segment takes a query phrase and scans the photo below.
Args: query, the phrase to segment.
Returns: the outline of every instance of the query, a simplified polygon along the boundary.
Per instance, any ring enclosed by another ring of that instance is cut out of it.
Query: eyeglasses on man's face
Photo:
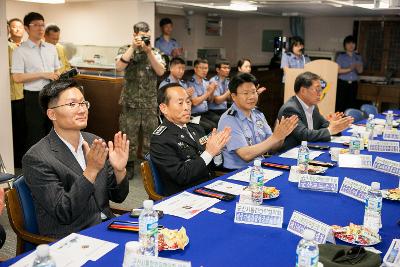
[[[45,24],[41,23],[32,23],[28,25],[32,27],[35,28],[45,28]]]
[[[71,109],[85,108],[88,109],[90,108],[90,102],[88,101],[84,101],[79,103],[76,102],[72,102],[61,105],[59,105],[54,107],[48,108],[51,109],[55,109],[61,107],[69,107]]]

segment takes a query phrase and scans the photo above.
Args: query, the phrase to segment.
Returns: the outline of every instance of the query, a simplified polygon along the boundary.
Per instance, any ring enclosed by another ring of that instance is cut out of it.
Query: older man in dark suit
[[[59,80],[46,85],[40,93],[40,100],[42,108],[53,124],[53,128],[48,135],[33,146],[25,155],[22,162],[24,176],[33,196],[40,234],[55,238],[60,238],[73,232],[77,232],[114,216],[109,208],[109,200],[120,203],[125,199],[129,191],[129,186],[125,168],[127,162],[129,150],[129,143],[125,134],[117,133],[114,138],[114,142],[109,141],[108,145],[100,138],[92,134],[80,131],[87,126],[89,102],[84,99],[82,88],[73,80]]]
[[[339,133],[346,129],[353,121],[353,117],[343,117],[343,113],[330,114],[326,120],[320,113],[317,104],[320,103],[322,90],[321,83],[321,78],[315,74],[310,72],[306,72],[301,74],[296,78],[294,88],[296,95],[290,98],[280,109],[277,118],[288,117],[296,114],[299,119],[298,125],[293,131],[285,140],[281,150],[283,151],[297,146],[301,144],[301,141],[318,142],[331,141],[331,136]]]

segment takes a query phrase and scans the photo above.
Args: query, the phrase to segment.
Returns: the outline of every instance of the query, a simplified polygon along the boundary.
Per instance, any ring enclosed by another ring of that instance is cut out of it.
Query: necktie
[[[186,126],[182,127],[182,128],[188,135],[193,141],[194,139],[190,132]]]

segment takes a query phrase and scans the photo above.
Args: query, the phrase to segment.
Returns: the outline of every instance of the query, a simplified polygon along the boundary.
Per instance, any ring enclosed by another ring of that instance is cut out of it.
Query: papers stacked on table
[[[114,248],[118,246],[118,244],[94,238],[75,233],[73,233],[50,246],[50,255],[55,262],[57,267],[70,266],[83,266],[88,260],[96,261]],[[10,266],[13,267],[31,267],[36,256],[36,252],[35,251]]]
[[[172,215],[186,219],[190,219],[203,211],[209,208],[221,200],[215,198],[205,197],[197,195],[185,191],[172,197],[157,204],[154,207],[155,210],[162,210],[166,214]]]
[[[280,157],[295,159],[297,159],[298,155],[298,152],[299,148],[293,148],[281,154]],[[316,158],[325,152],[319,151],[314,151],[310,150],[310,152],[309,159],[312,160]]]
[[[220,180],[218,181],[216,181],[204,187],[211,189],[226,193],[227,193],[235,195],[240,195],[243,190],[246,187],[241,185],[240,185],[224,181]]]
[[[249,181],[251,169],[251,167],[249,167],[244,170],[229,177],[228,179],[240,181],[249,183]],[[263,169],[264,173],[264,183],[277,177],[283,174],[283,172],[274,170]]]

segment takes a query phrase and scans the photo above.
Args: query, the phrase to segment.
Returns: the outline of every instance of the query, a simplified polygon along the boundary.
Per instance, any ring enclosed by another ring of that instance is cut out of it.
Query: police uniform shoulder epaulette
[[[170,80],[168,76],[164,81],[168,83],[170,83],[171,80]]]
[[[235,116],[237,113],[237,111],[233,109],[229,109],[227,113],[227,114],[231,116]]]
[[[285,54],[289,56],[292,54],[290,51],[286,51]]]
[[[209,81],[210,80],[206,77],[202,79],[205,81]]]
[[[195,78],[193,77],[188,81],[193,82],[195,82]]]
[[[343,55],[347,53],[343,51],[341,52],[339,52],[338,55]]]
[[[310,57],[306,54],[304,54],[304,57]]]
[[[187,82],[183,79],[181,79],[180,82],[186,84]]]
[[[354,52],[354,54],[360,56],[360,53],[356,52]]]
[[[175,38],[171,38],[172,41],[176,41],[176,39]]]
[[[154,40],[157,41],[161,40],[160,39],[160,37],[158,37]]]
[[[167,126],[161,125],[160,124],[157,128],[157,129],[154,130],[153,134],[156,135],[160,136],[167,128]]]

